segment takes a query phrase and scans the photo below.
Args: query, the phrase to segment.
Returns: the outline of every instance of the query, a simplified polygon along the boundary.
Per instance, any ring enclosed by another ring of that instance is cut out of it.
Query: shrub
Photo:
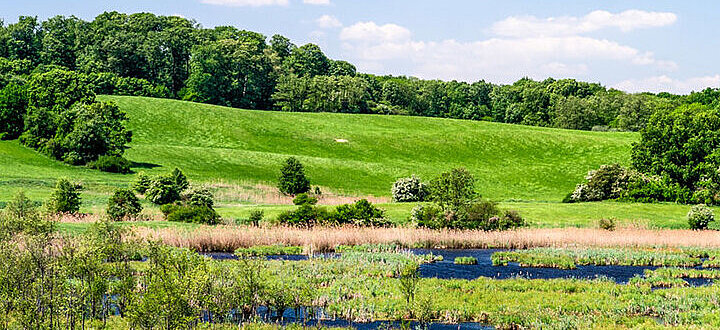
[[[180,205],[176,204],[166,204],[161,207],[161,211],[165,214],[167,221],[214,225],[220,223],[221,218],[214,209],[206,206]]]
[[[131,162],[123,157],[118,156],[114,156],[102,155],[95,161],[90,162],[87,166],[91,168],[106,172],[126,174],[131,172]]]
[[[310,183],[305,174],[303,165],[294,157],[290,157],[286,161],[281,170],[281,175],[279,179],[278,187],[280,192],[286,195],[294,196],[301,193],[307,193],[310,189]]]
[[[175,168],[171,173],[170,175],[172,178],[175,184],[178,188],[180,192],[181,192],[187,189],[189,185],[189,182],[187,178],[182,172],[182,171],[177,168]]]
[[[144,172],[140,172],[137,176],[135,181],[132,185],[133,190],[140,194],[145,194],[146,192],[149,188],[151,184],[152,180],[150,176],[149,176]]]
[[[463,168],[457,168],[447,172],[443,173],[429,184],[430,199],[438,205],[445,211],[450,211],[455,214],[463,207],[475,199],[477,195],[475,191],[475,180],[471,173]]]
[[[15,83],[11,83],[0,90],[0,139],[15,139],[22,133],[24,126],[24,119],[28,102],[26,88]]]
[[[489,222],[490,219],[501,214],[496,202],[484,200],[470,204],[466,207],[464,213],[458,219],[458,223],[454,224],[453,227],[467,229],[476,229],[491,230],[498,229]]]
[[[20,191],[11,200],[0,213],[0,240],[4,239],[6,235],[22,232],[33,235],[38,234],[50,234],[54,229],[54,222],[46,220],[38,210],[38,204],[30,200],[25,196],[24,192]]]
[[[212,193],[208,188],[202,187],[192,187],[182,195],[182,199],[185,204],[195,206],[204,206],[212,208],[214,205],[214,197]]]
[[[341,225],[344,224],[353,224],[359,226],[384,226],[388,225],[384,215],[384,211],[378,208],[365,199],[362,199],[353,204],[346,204],[338,206],[336,208],[330,215],[329,220],[335,224]]]
[[[447,227],[443,220],[444,220],[444,214],[442,210],[438,207],[434,205],[424,205],[420,204],[415,207],[411,210],[411,214],[410,218],[412,222],[413,222],[419,226],[434,229],[438,229],[442,228]]]
[[[498,208],[495,202],[483,200],[468,205],[456,213],[448,210],[443,212],[439,207],[431,205],[419,205],[411,211],[411,220],[415,222],[419,226],[434,229],[450,228],[455,229],[476,229],[488,231],[499,230],[506,230],[520,227],[525,225],[524,219],[520,216],[518,212],[513,210],[507,210],[503,211]]]
[[[51,195],[48,204],[48,211],[52,213],[78,213],[81,204],[80,190],[82,190],[82,186],[78,184],[73,183],[64,178],[57,181],[55,189]]]
[[[393,185],[391,190],[394,202],[419,202],[424,201],[427,195],[427,188],[424,183],[422,183],[420,179],[414,175],[410,177],[397,179]]]
[[[169,204],[179,200],[181,191],[177,185],[174,177],[166,175],[162,175],[156,177],[151,180],[145,194],[148,201],[157,205]]]
[[[709,223],[714,221],[714,212],[710,208],[703,204],[693,205],[687,216],[689,225],[691,229],[701,230],[707,229]]]
[[[254,226],[257,227],[263,219],[264,217],[264,211],[262,210],[252,210],[250,214],[249,219],[250,223]]]
[[[613,218],[603,218],[598,221],[598,225],[600,229],[611,231],[614,231],[616,228],[616,220]]]
[[[631,172],[616,163],[611,165],[603,165],[597,170],[590,171],[585,178],[587,182],[577,185],[572,195],[572,200],[581,202],[588,201],[596,201],[620,198],[627,187],[630,180]]]
[[[308,227],[325,222],[328,218],[329,214],[324,208],[314,206],[307,204],[302,204],[297,210],[291,211],[286,211],[279,214],[277,218],[278,222],[294,226],[299,226]]]
[[[107,209],[106,211],[110,219],[114,221],[117,221],[125,219],[136,219],[142,210],[142,207],[138,198],[131,189],[117,189],[108,201]]]
[[[293,200],[293,204],[296,205],[305,205],[303,204],[315,205],[318,203],[318,199],[315,197],[311,196],[306,193],[299,193]]]

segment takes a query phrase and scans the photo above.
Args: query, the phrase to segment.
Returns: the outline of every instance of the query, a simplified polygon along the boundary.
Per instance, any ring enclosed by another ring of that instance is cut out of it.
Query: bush
[[[25,87],[15,83],[11,83],[0,90],[0,139],[15,139],[22,133],[24,126],[24,119],[28,102],[28,99]]]
[[[126,189],[118,189],[109,200],[108,203],[106,212],[111,220],[118,221],[125,219],[133,219],[137,218],[142,210],[142,207],[139,200],[132,190]]]
[[[38,210],[38,203],[31,201],[25,196],[24,192],[20,191],[7,203],[5,207],[0,213],[0,240],[4,239],[6,235],[22,232],[33,235],[38,234],[48,234],[54,231],[54,222],[46,220]]]
[[[189,187],[189,182],[187,178],[182,172],[182,171],[177,168],[175,168],[171,173],[170,175],[172,178],[175,184],[178,188],[180,192],[184,191],[185,190]]]
[[[257,227],[263,219],[264,217],[264,211],[262,210],[252,210],[250,214],[249,219],[250,223],[254,226]]]
[[[307,193],[310,189],[310,183],[305,175],[303,166],[295,157],[289,157],[286,161],[281,170],[281,175],[279,179],[278,187],[280,192],[286,195],[294,196],[301,193]]]
[[[613,218],[603,218],[598,221],[598,224],[599,228],[605,230],[610,231],[614,231],[616,228],[616,220]]]
[[[140,194],[145,194],[146,192],[149,188],[152,182],[152,180],[150,176],[143,172],[139,172],[137,176],[135,181],[132,185],[133,190]]]
[[[419,226],[434,229],[438,229],[442,228],[447,227],[444,222],[444,214],[442,210],[438,207],[434,205],[424,205],[420,204],[413,208],[411,212],[410,220]]]
[[[72,183],[66,179],[59,179],[56,184],[55,190],[52,193],[48,202],[48,211],[52,213],[77,213],[81,205],[80,190],[82,190],[82,186],[78,184]]]
[[[687,216],[689,225],[691,229],[698,230],[703,230],[708,228],[709,223],[714,221],[714,212],[710,208],[703,204],[693,205]]]
[[[337,206],[335,210],[330,214],[329,221],[337,225],[352,224],[359,226],[387,226],[388,224],[384,215],[384,211],[378,208],[365,199],[362,199],[353,204],[346,204]]]
[[[166,217],[166,221],[177,222],[194,223],[198,224],[215,225],[219,223],[221,219],[215,210],[209,207],[205,206],[182,205],[174,204],[166,204],[161,207],[161,210]]]
[[[431,205],[419,205],[411,211],[411,220],[419,226],[434,229],[452,228],[453,229],[472,229],[488,231],[499,230],[506,230],[520,227],[525,225],[524,219],[520,216],[518,212],[513,210],[500,210],[495,202],[483,200],[468,205],[456,213],[449,210],[443,211],[438,207]]]
[[[293,200],[293,204],[296,205],[305,205],[303,204],[315,205],[318,203],[318,199],[316,197],[310,196],[306,193],[301,193],[296,196]]]
[[[420,202],[424,201],[427,195],[427,188],[424,183],[422,183],[420,179],[414,175],[410,177],[397,179],[393,185],[391,191],[394,202]]]
[[[179,200],[181,191],[178,186],[174,177],[166,175],[161,175],[152,179],[145,193],[148,201],[157,205],[169,204]]]
[[[214,205],[214,197],[212,193],[208,188],[202,187],[192,187],[186,192],[182,195],[182,199],[185,204],[195,206],[204,206],[212,208]]]
[[[438,205],[445,211],[449,211],[456,214],[460,209],[474,200],[477,195],[475,191],[475,180],[471,173],[463,168],[457,168],[447,172],[443,173],[429,184],[430,199]]]
[[[455,228],[472,229],[492,230],[499,229],[490,222],[491,218],[496,217],[501,214],[496,202],[484,200],[470,204],[466,207],[464,213],[459,216],[456,223],[451,226]]]
[[[603,165],[597,170],[590,171],[585,178],[587,182],[577,185],[572,195],[572,200],[580,202],[593,201],[597,201],[620,198],[627,187],[631,176],[631,172],[616,163],[611,165]]]
[[[294,226],[309,227],[318,224],[324,223],[328,219],[329,213],[323,208],[314,206],[307,204],[302,204],[297,210],[291,211],[286,211],[279,214],[277,218],[278,222]]]
[[[106,172],[126,174],[131,172],[131,162],[123,157],[118,156],[114,156],[102,155],[95,161],[90,162],[87,166],[90,168],[95,169]]]

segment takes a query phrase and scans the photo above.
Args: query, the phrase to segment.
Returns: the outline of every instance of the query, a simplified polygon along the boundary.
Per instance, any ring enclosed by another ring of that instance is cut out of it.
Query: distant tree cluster
[[[158,16],[148,13],[126,14],[107,11],[89,22],[72,17],[56,16],[41,22],[35,17],[21,16],[16,23],[0,26],[0,138],[15,139],[22,133],[29,86],[48,80],[34,77],[50,73],[47,77],[71,78],[79,84],[73,88],[81,97],[85,93],[165,97],[243,108],[292,111],[394,114],[478,120],[584,130],[639,130],[644,128],[653,113],[690,103],[715,104],[720,96],[720,89],[710,89],[684,96],[666,94],[629,94],[591,83],[568,79],[536,81],[526,78],[509,85],[498,85],[480,81],[472,83],[362,74],[350,63],[328,58],[316,44],[297,46],[285,37],[276,34],[270,38],[258,33],[227,26],[204,28],[192,20],[174,16]],[[74,154],[52,150],[73,161],[79,158]],[[35,111],[32,116],[46,115]]]

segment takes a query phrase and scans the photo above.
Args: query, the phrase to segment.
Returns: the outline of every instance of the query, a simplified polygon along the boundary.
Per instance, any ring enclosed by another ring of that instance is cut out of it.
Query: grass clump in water
[[[476,265],[478,262],[476,258],[472,257],[458,257],[454,259],[454,263],[460,265]]]

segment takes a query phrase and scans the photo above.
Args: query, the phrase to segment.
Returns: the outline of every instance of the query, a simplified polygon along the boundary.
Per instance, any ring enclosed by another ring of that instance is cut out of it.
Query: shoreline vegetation
[[[313,252],[328,252],[341,245],[386,244],[393,243],[403,247],[414,248],[478,249],[485,248],[512,249],[523,249],[537,247],[635,247],[639,248],[652,247],[693,247],[720,248],[720,236],[715,231],[633,229],[618,229],[614,231],[586,228],[525,228],[516,230],[487,232],[476,230],[435,230],[420,228],[409,228],[397,227],[393,228],[345,227],[316,227],[309,229],[282,226],[274,227],[230,226],[198,226],[190,228],[157,228],[137,227],[133,228],[133,233],[140,238],[160,241],[171,246],[188,248],[201,252],[232,252],[239,248],[245,248],[261,245],[301,246]]]

